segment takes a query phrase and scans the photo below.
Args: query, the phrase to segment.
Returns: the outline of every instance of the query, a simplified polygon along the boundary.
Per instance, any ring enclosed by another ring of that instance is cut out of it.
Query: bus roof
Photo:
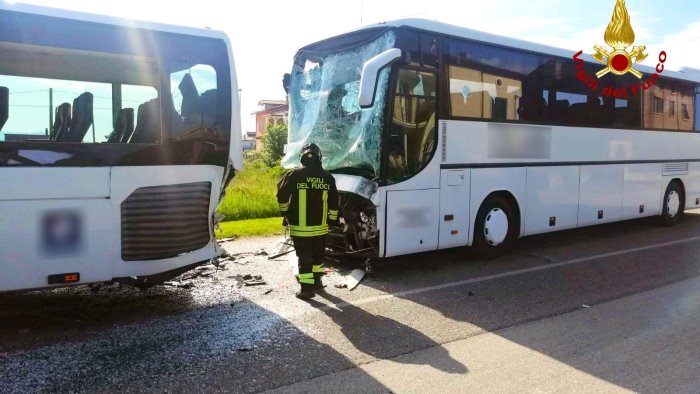
[[[353,32],[382,27],[408,27],[471,40],[524,50],[546,55],[550,55],[567,58],[572,58],[577,51],[573,51],[537,43],[512,38],[484,32],[431,20],[416,18],[404,18],[361,27],[352,31]],[[666,77],[693,82],[700,83],[700,71],[688,68],[684,68],[679,71],[664,70],[662,75]],[[655,73],[655,68],[643,65],[638,65],[634,67],[647,74],[651,74]],[[586,52],[582,58],[588,62],[599,64]],[[653,57],[656,55],[649,54]]]
[[[222,39],[228,41],[227,35],[220,31],[203,28],[198,28],[165,24],[121,18],[104,15],[86,13],[82,12],[17,3],[9,3],[3,0],[0,0],[0,11],[4,10],[8,11],[53,17],[89,22],[149,30],[183,34],[188,35]]]

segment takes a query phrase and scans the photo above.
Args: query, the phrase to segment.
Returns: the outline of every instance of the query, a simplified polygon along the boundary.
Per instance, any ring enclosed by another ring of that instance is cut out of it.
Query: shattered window
[[[316,143],[323,151],[323,165],[326,170],[343,169],[352,169],[372,177],[379,173],[382,128],[389,75],[389,67],[379,73],[374,104],[371,108],[361,109],[358,102],[359,87],[362,68],[365,62],[383,51],[394,47],[395,35],[394,31],[389,31],[378,38],[364,44],[336,51],[325,51],[323,55],[299,53],[302,62],[297,62],[292,71],[290,85],[290,115],[287,154],[283,160],[283,165],[288,168],[300,165],[298,156],[301,149],[306,143]]]

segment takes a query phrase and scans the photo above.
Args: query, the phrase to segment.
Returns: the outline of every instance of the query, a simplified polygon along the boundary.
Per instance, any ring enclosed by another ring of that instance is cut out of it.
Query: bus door
[[[438,249],[438,240],[440,205],[440,183],[439,162],[432,160],[437,141],[436,100],[437,73],[407,66],[395,68],[396,75],[391,112],[392,116],[387,123],[388,134],[386,142],[386,174],[388,182],[386,202],[386,240],[385,257],[434,250]]]

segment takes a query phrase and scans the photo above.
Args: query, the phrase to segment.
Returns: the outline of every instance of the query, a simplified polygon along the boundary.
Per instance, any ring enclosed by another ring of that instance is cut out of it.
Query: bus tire
[[[474,237],[472,248],[477,257],[486,260],[494,259],[503,255],[511,251],[515,244],[518,234],[518,229],[516,215],[516,209],[508,199],[500,195],[492,195],[485,200],[480,207],[476,217]]]
[[[680,219],[683,216],[685,204],[685,198],[682,186],[680,185],[678,181],[675,180],[670,182],[665,191],[662,210],[659,221],[662,226],[670,227],[676,224]]]

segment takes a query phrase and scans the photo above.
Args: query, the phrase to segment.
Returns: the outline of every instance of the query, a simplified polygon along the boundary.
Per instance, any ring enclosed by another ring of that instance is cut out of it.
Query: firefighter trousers
[[[311,288],[320,283],[323,272],[322,265],[325,252],[326,235],[313,237],[300,237],[292,236],[292,238],[298,260],[299,275],[298,280],[302,287],[302,289]]]

